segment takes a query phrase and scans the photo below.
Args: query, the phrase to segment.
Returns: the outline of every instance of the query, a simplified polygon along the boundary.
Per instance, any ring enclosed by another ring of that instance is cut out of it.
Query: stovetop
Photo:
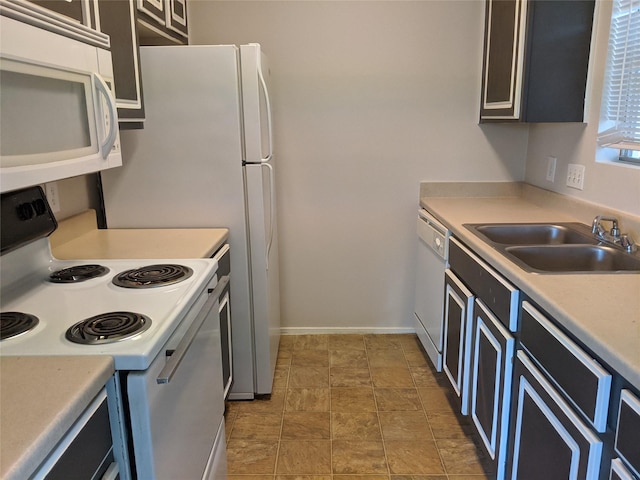
[[[51,258],[48,241],[45,237],[0,257],[2,271],[1,286],[1,312],[24,312],[39,319],[34,329],[20,335],[0,340],[0,356],[35,355],[113,355],[117,370],[145,370],[178,326],[201,292],[216,280],[217,261],[210,259],[99,260],[59,261]],[[80,344],[66,339],[67,330],[80,321],[109,312],[132,312],[143,316],[150,320],[146,330],[129,338],[112,343]],[[112,280],[120,273],[154,264],[185,266],[190,273],[188,277],[176,283],[150,288],[133,289],[115,285]],[[108,273],[77,283],[54,283],[49,280],[49,275],[56,270],[87,264],[98,264],[108,269]]]

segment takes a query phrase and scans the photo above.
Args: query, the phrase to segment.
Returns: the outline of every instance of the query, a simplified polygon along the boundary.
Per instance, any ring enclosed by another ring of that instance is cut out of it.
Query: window
[[[640,0],[614,0],[610,32],[607,62],[604,85],[600,130],[598,140],[600,146],[620,150],[619,160],[640,164]]]

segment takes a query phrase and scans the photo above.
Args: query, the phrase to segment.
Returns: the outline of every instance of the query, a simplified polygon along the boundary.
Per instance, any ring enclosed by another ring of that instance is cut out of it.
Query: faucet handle
[[[636,251],[637,247],[633,239],[627,234],[623,234],[621,235],[620,236],[620,244],[627,252],[631,253]]]

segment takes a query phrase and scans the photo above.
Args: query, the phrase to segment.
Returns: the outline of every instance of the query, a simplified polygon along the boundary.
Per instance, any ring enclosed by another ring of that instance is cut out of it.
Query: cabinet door
[[[187,44],[188,40],[187,9],[187,0],[135,0],[138,13],[139,39],[141,45],[164,45]]]
[[[444,345],[443,349],[444,365],[444,370],[461,402],[461,412],[466,415],[468,411],[470,358],[472,332],[473,306],[474,296],[455,275],[452,271],[448,270],[445,273],[444,326]]]
[[[232,340],[231,315],[229,297],[229,285],[227,285],[220,300],[219,308],[220,320],[221,345],[222,357],[222,370],[224,394],[226,400],[233,381],[232,348]]]
[[[182,36],[187,37],[188,32],[187,21],[187,4],[186,0],[168,0],[168,3],[166,7],[166,27],[171,30]]]
[[[129,121],[144,121],[144,107],[143,103],[136,21],[136,10],[132,1],[126,0],[99,0],[100,30],[110,36],[116,99],[118,110],[118,116],[121,123]]]
[[[47,9],[72,19],[82,24],[90,26],[88,19],[85,20],[85,13],[83,7],[83,0],[30,0],[30,1]]]
[[[620,459],[617,458],[612,460],[610,469],[609,480],[635,480],[632,474],[626,468]]]
[[[155,20],[159,24],[163,25],[165,22],[166,13],[165,12],[165,0],[136,0],[137,5],[137,9]]]
[[[512,368],[515,340],[507,330],[481,301],[476,299],[474,306],[474,322],[471,390],[471,413],[472,419],[487,452],[493,461],[497,472],[497,478],[502,478],[504,474],[508,420],[511,390]]]
[[[222,376],[224,392],[224,397],[226,400],[233,381],[233,366],[232,343],[232,323],[230,297],[230,281],[220,295],[219,309],[222,359]],[[212,258],[218,262],[218,274],[221,279],[229,276],[231,271],[230,258],[230,248],[229,244],[225,244],[215,252]]]
[[[614,446],[615,450],[628,464],[633,470],[636,475],[640,476],[640,400],[630,390],[624,389],[621,393],[620,401],[618,409],[618,418],[616,424],[616,429]]]
[[[510,448],[509,478],[520,480],[594,480],[598,478],[602,453],[602,443],[595,433],[583,423],[523,351],[518,351],[515,370],[516,393]]]
[[[488,119],[515,120],[520,119],[526,14],[527,4],[526,0],[487,0],[486,5],[483,71],[482,102],[480,115],[481,119]]]

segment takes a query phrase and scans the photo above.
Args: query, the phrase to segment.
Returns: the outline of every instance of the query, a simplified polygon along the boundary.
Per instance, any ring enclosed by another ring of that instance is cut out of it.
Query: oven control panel
[[[50,235],[57,227],[57,222],[50,208],[43,190],[37,186],[1,194],[1,225],[0,230],[1,238],[0,242],[1,248],[1,255],[31,242]]]

